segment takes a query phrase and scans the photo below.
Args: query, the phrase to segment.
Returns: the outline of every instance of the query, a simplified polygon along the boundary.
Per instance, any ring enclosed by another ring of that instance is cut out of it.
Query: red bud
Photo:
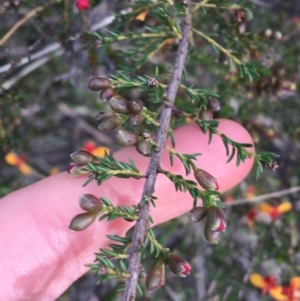
[[[171,271],[176,275],[180,277],[186,277],[186,275],[190,274],[191,268],[191,267],[188,262],[187,262],[179,256],[174,254],[171,254],[168,259],[168,265]]]
[[[226,221],[222,210],[216,206],[210,206],[209,208],[208,206],[206,217],[206,225],[210,230],[214,231],[221,232],[225,231],[227,224],[226,226]]]

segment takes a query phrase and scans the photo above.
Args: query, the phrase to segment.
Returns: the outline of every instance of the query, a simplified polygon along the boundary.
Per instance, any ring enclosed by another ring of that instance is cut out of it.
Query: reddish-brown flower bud
[[[165,264],[162,262],[158,262],[160,263],[155,264],[148,273],[146,279],[146,287],[148,292],[151,292],[157,289],[163,285],[164,285],[165,281]]]
[[[109,100],[109,104],[112,110],[117,113],[122,114],[128,114],[130,113],[128,109],[128,100],[120,96],[114,96]]]
[[[212,110],[210,109],[203,110],[203,108],[200,113],[200,116],[199,116],[201,120],[212,120],[213,118]]]
[[[145,156],[150,156],[151,154],[151,146],[148,140],[143,138],[141,139],[140,139],[136,145],[136,148],[139,153]]]
[[[91,194],[84,194],[80,196],[79,201],[80,207],[84,210],[88,212],[98,212],[102,210],[103,208],[103,204],[100,200],[100,199],[95,196]]]
[[[110,131],[115,129],[120,125],[121,121],[121,119],[116,116],[114,117],[110,117],[112,118],[105,119],[100,122],[98,126],[98,129],[102,131]]]
[[[234,12],[234,16],[237,22],[241,22],[243,21],[245,16],[245,12],[241,9],[235,9]]]
[[[196,207],[189,211],[188,215],[191,221],[195,223],[198,222],[199,222],[205,218],[207,212],[207,208],[203,207]]]
[[[113,117],[116,117],[116,114],[114,112],[108,111],[102,111],[100,112],[94,116],[94,119],[99,123],[103,121],[104,120],[106,120]]]
[[[168,259],[168,265],[171,271],[176,275],[180,277],[186,277],[186,275],[190,274],[191,268],[191,267],[188,262],[187,262],[179,256],[174,254],[171,254]]]
[[[214,231],[221,232],[225,231],[227,224],[226,226],[226,221],[222,210],[216,206],[211,206],[207,208],[206,221],[206,225],[210,230]]]
[[[119,130],[117,135],[116,138],[117,143],[118,143],[123,146],[131,146],[137,143],[137,137],[135,133],[131,131],[121,130]]]
[[[100,90],[108,88],[111,85],[111,81],[108,79],[106,78],[96,77],[91,79],[90,79],[87,85],[87,87],[91,90],[96,91],[100,91]]]
[[[220,103],[217,99],[213,98],[209,99],[208,103],[209,107],[212,111],[216,111],[220,110]]]
[[[72,220],[69,226],[70,229],[77,231],[81,231],[85,229],[90,225],[91,225],[96,218],[97,217],[97,213],[93,212],[86,212],[88,213],[84,213],[76,215]]]
[[[73,177],[76,177],[86,175],[90,173],[90,171],[85,170],[87,166],[88,165],[84,164],[80,165],[75,163],[71,163],[68,168],[67,170],[69,174]]]
[[[211,175],[207,172],[201,169],[196,169],[198,170],[194,171],[194,176],[195,178],[202,187],[207,190],[218,190],[219,188],[219,186],[217,180]]]
[[[130,115],[129,119],[128,120],[129,125],[135,127],[133,126],[137,126],[141,125],[141,124],[143,120],[142,116],[138,114],[136,115]]]
[[[102,90],[99,95],[99,99],[104,102],[106,102],[110,100],[113,96],[114,94],[114,90],[111,88],[107,88],[103,90]]]
[[[214,231],[210,229],[207,225],[207,223],[204,228],[204,234],[205,238],[209,243],[213,244],[217,244],[219,242],[220,234],[221,232]]]
[[[70,156],[75,163],[80,165],[85,164],[92,162],[96,160],[96,157],[92,154],[84,150],[78,150],[70,155]]]
[[[144,106],[142,101],[140,100],[132,100],[134,101],[129,101],[128,106],[128,108],[131,114],[137,114],[141,112]]]

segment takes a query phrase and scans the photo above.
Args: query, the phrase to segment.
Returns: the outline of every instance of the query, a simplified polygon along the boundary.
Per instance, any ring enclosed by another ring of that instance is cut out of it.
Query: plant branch
[[[140,249],[144,241],[149,218],[149,201],[144,203],[139,209],[139,219],[136,224],[133,236],[132,248],[130,252],[129,269],[130,276],[127,280],[125,290],[123,297],[123,301],[131,301],[135,300],[136,290],[137,283],[140,271],[140,264],[141,256]],[[141,199],[150,198],[154,191],[154,188],[157,176],[157,171],[159,167],[162,154],[164,148],[172,113],[172,107],[164,105],[160,117],[160,126],[158,129],[156,137],[156,143],[158,147],[157,152],[153,152],[147,172],[147,179],[144,188],[143,194]],[[187,16],[185,21],[183,21],[182,32],[182,39],[180,42],[176,58],[171,80],[166,92],[169,101],[173,106],[181,78],[188,50],[190,33],[192,28],[191,19],[191,15],[190,0],[188,0]]]
[[[237,58],[237,57],[230,53],[231,52],[219,44],[213,39],[207,35],[202,32],[195,29],[193,29],[194,32],[205,39],[214,46],[221,51],[228,57],[234,61],[237,65],[241,65],[242,63],[242,61]]]
[[[229,207],[241,205],[249,205],[258,203],[272,198],[276,198],[280,197],[300,191],[300,186],[296,186],[298,187],[294,187],[287,189],[266,194],[261,195],[250,199],[244,199],[233,201],[232,203],[228,203],[227,202],[226,207]]]
[[[25,23],[31,18],[33,17],[43,10],[49,5],[54,2],[53,0],[43,6],[39,6],[35,8],[29,12],[19,21],[8,31],[0,41],[0,46],[2,46],[17,30]]]
[[[58,56],[63,54],[64,53],[63,48],[61,44],[57,42],[54,43],[49,45],[44,48],[40,51],[36,52],[31,55],[27,54],[25,58],[24,56],[17,64],[13,63],[10,63],[3,66],[0,66],[0,74],[9,71],[11,68],[23,65],[49,54],[53,52],[55,53],[54,56]],[[113,14],[102,19],[98,22],[92,25],[90,30],[95,31],[105,27],[110,24],[114,21],[115,17]],[[120,10],[119,14],[125,14],[131,11],[131,9],[125,9],[121,11]],[[78,39],[81,35],[79,34],[74,37],[73,36],[73,40],[78,40]]]

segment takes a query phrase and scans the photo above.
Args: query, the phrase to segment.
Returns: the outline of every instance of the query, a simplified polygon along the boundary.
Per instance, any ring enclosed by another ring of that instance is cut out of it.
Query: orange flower
[[[281,287],[281,294],[286,298],[280,300],[287,301],[300,301],[300,277],[295,277],[291,279],[289,287]]]
[[[235,198],[231,195],[227,196],[225,198],[225,203],[232,203],[234,199]]]
[[[264,296],[264,294],[268,293],[274,298],[277,300],[281,300],[274,297],[280,295],[281,289],[281,287],[277,286],[276,283],[276,278],[270,275],[264,277],[261,275],[257,273],[250,275],[250,277],[249,279],[252,285],[261,289],[261,292]]]
[[[53,166],[55,167],[52,167],[49,173],[50,175],[54,175],[58,173],[59,173],[59,168],[57,166]]]
[[[255,208],[250,209],[247,213],[246,221],[248,225],[251,229],[254,225],[255,220],[257,220],[259,214],[261,213],[266,214],[273,220],[277,219],[280,215],[291,210],[293,205],[289,202],[284,202],[277,206],[269,205],[271,204],[264,203]]]
[[[5,157],[5,161],[10,165],[15,166],[25,175],[28,175],[32,173],[32,169],[31,168],[25,161],[22,157],[13,152],[9,152]]]
[[[289,287],[278,286],[274,289],[272,297],[276,300],[281,301],[300,301],[300,277],[295,277],[291,279]]]
[[[105,154],[105,151],[108,155],[109,153],[109,148],[102,146],[96,147],[96,145],[93,141],[89,141],[83,146],[83,150],[85,150],[91,153],[96,156],[103,158]]]
[[[255,273],[250,276],[250,281],[252,285],[261,289],[263,294],[264,294],[268,292],[275,300],[280,301],[300,301],[300,277],[295,277],[291,279],[289,287],[277,286],[276,283],[276,279],[270,275],[266,277],[264,277],[259,274]]]
[[[255,186],[251,185],[250,184],[247,188],[247,190],[245,194],[245,198],[247,199],[251,199],[251,198],[255,197],[256,193],[256,189]]]
[[[250,209],[247,213],[246,221],[249,227],[252,228],[253,228],[254,224],[256,218],[258,213],[256,208],[251,208],[253,209]]]
[[[134,19],[144,22],[149,12],[148,11],[144,11],[142,12],[135,17]]]
[[[269,204],[265,203],[261,204],[259,207],[259,211],[265,213],[269,214],[272,219],[273,220],[274,220],[280,216],[283,213],[290,211],[292,208],[292,204],[289,202],[284,202],[277,206],[273,206]]]

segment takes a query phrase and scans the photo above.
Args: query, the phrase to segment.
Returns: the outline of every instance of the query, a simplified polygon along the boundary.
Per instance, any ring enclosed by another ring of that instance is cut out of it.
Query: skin
[[[112,178],[99,187],[96,183],[92,183],[86,187],[81,187],[87,177],[71,178],[68,173],[64,172],[47,178],[27,187],[11,193],[0,200],[0,239],[1,243],[0,252],[0,295],[3,300],[54,300],[64,292],[71,284],[88,270],[84,265],[93,262],[95,253],[102,247],[106,247],[109,242],[105,235],[109,234],[122,236],[133,224],[120,219],[108,223],[104,221],[94,223],[84,231],[78,232],[68,229],[69,223],[74,216],[83,212],[78,203],[78,199],[81,194],[90,193],[100,197],[104,196],[108,198],[115,204],[128,205],[139,202],[145,180],[124,179]],[[190,124],[176,131],[176,150],[183,153],[203,153],[198,159],[197,166],[212,174],[218,181],[221,193],[228,190],[242,181],[249,173],[253,165],[253,159],[248,159],[237,168],[234,160],[228,163],[223,143],[218,136],[214,136],[210,145],[207,145],[208,136],[203,134],[196,125]],[[156,225],[162,223],[188,212],[192,207],[192,200],[189,193],[176,192],[173,185],[165,176],[160,174],[157,179],[154,195],[158,197],[156,208],[151,207],[151,214]],[[238,124],[228,120],[220,120],[219,130],[235,141],[246,143],[252,143],[252,139],[246,130]],[[131,148],[127,148],[115,153],[116,159],[126,162],[131,157],[141,171],[146,171],[150,159],[143,157]],[[175,160],[174,167],[170,166],[168,153],[164,151],[161,167],[177,174],[186,175],[179,160]],[[193,180],[193,174],[188,177]]]

